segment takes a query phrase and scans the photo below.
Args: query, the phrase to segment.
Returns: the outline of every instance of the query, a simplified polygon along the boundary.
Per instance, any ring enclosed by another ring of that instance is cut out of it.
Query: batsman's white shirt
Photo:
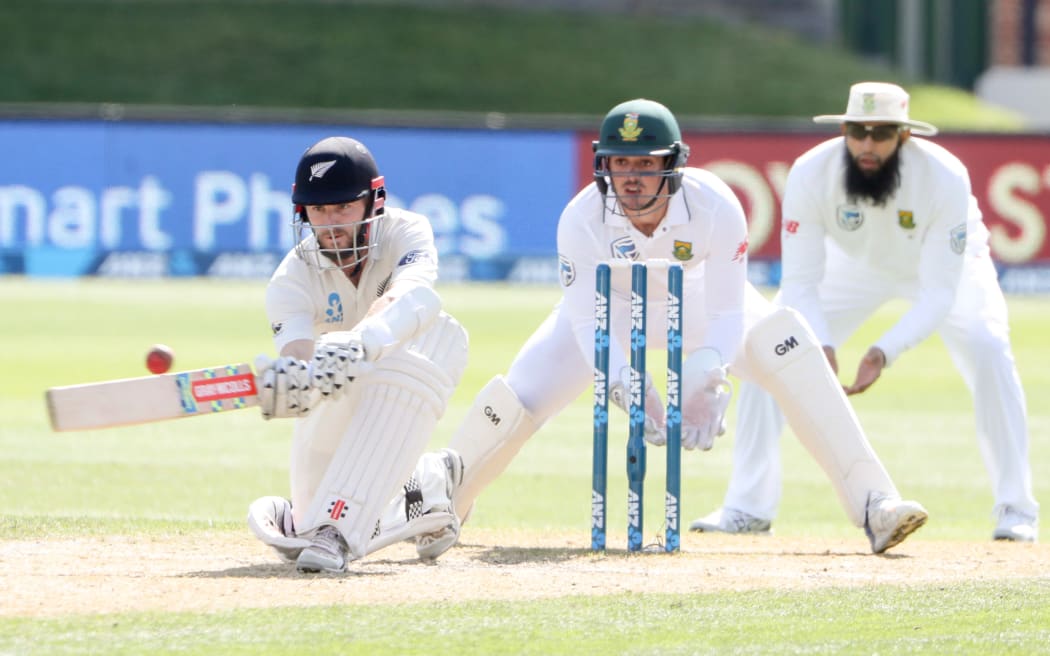
[[[363,318],[372,304],[395,281],[406,280],[432,288],[438,276],[438,260],[432,229],[428,220],[423,215],[396,208],[386,208],[384,217],[378,221],[377,246],[370,250],[359,281],[356,287],[341,270],[331,269],[319,272],[308,264],[294,249],[288,253],[274,273],[266,291],[266,306],[277,353],[289,342],[301,339],[315,340],[324,333],[351,329]]]

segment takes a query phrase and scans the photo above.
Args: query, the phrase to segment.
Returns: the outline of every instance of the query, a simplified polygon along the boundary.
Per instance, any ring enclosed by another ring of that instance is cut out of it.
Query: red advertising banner
[[[993,257],[1004,265],[1050,264],[1050,136],[943,134],[932,139],[958,156],[969,169],[973,191],[991,233],[990,243]],[[810,133],[685,133],[685,139],[691,148],[690,165],[710,170],[718,175],[734,189],[743,204],[750,226],[750,253],[752,258],[779,259],[780,203],[788,169],[796,157],[836,132]],[[578,146],[579,182],[581,187],[592,180],[593,158],[590,134],[580,133]]]

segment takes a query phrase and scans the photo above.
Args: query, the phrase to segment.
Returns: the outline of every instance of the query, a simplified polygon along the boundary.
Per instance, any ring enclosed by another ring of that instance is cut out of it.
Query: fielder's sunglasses
[[[870,135],[875,142],[881,142],[889,140],[893,138],[901,131],[901,126],[894,124],[870,125],[866,125],[858,123],[846,123],[846,134],[850,137],[857,140],[863,140]]]

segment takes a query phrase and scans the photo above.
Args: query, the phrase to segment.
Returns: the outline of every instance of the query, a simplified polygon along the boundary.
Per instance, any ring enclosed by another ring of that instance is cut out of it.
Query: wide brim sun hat
[[[863,82],[851,85],[846,113],[837,115],[821,115],[813,117],[814,123],[892,123],[908,127],[912,133],[922,136],[935,136],[939,130],[930,123],[911,119],[908,114],[909,104],[909,94],[902,88],[894,84],[878,82]]]

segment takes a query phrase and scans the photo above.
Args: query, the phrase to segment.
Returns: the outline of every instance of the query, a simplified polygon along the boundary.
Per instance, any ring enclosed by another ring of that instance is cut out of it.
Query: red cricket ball
[[[150,349],[146,357],[146,365],[149,371],[155,374],[162,374],[168,371],[171,367],[174,361],[174,352],[168,346],[161,344],[155,344]]]

